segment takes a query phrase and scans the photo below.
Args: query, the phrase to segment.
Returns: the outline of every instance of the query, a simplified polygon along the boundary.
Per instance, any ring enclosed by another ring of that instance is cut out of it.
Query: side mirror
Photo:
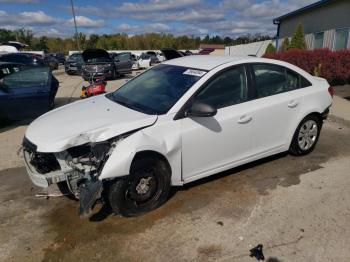
[[[120,62],[121,61],[117,58],[114,58],[115,63],[116,62]]]
[[[188,117],[189,116],[198,117],[211,117],[216,115],[217,111],[218,110],[214,107],[208,104],[198,102],[194,102],[191,106],[187,112]]]

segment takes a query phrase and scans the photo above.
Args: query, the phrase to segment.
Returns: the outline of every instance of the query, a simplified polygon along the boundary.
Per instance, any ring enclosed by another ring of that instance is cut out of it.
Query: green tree
[[[5,29],[1,29],[0,27],[0,43],[5,43],[3,42],[11,41],[15,40],[15,36],[13,32],[9,30]]]
[[[295,30],[291,40],[290,47],[290,49],[306,49],[306,45],[304,32],[303,28],[301,24],[298,24],[298,25]]]
[[[290,49],[290,44],[289,39],[288,37],[284,39],[281,45],[280,50],[281,52],[288,51],[286,50]]]
[[[271,43],[270,42],[266,49],[265,54],[272,54],[276,53],[276,49],[274,45]]]
[[[38,47],[37,45],[37,49],[42,50],[46,52],[48,51],[48,47],[47,43],[48,39],[46,36],[42,36],[41,38],[40,36]]]
[[[22,28],[20,29],[16,29],[18,30],[13,31],[16,41],[27,44],[27,45],[31,46],[34,36],[33,31]]]

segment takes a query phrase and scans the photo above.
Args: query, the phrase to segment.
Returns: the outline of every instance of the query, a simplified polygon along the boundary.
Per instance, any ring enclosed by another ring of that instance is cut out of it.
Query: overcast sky
[[[219,1],[207,0],[139,0],[135,1],[101,0],[74,0],[78,26],[78,30],[87,33],[114,33],[123,32],[130,35],[149,32],[162,32],[180,35],[184,34],[189,35],[202,36],[208,34],[212,35],[231,36],[260,33],[274,35],[276,31],[272,19],[316,1],[317,0],[223,0]],[[11,29],[22,27],[33,30],[37,36],[43,35],[65,37],[74,34],[70,0],[0,0],[0,27]]]

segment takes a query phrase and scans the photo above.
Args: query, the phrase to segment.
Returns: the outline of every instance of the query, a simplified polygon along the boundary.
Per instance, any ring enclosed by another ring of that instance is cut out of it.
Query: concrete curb
[[[350,102],[345,99],[342,98],[337,96],[334,96],[333,99],[333,104],[330,110],[330,114],[343,119],[347,121],[350,121]]]

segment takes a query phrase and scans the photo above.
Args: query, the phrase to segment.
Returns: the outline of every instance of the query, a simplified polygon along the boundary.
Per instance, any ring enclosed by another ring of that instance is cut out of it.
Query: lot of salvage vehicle
[[[17,155],[26,126],[25,122],[2,128],[0,135],[0,177],[2,181],[0,187],[0,261],[48,261],[67,260],[82,261],[87,259],[113,261],[203,261],[208,260],[231,261],[254,261],[249,255],[249,250],[261,242],[264,246],[264,254],[267,259],[272,257],[282,261],[346,261],[350,256],[347,245],[350,234],[347,224],[350,217],[349,203],[350,169],[350,123],[331,115],[324,125],[319,142],[314,152],[307,156],[301,158],[283,154],[219,174],[209,179],[203,180],[174,191],[171,198],[164,206],[144,216],[130,219],[111,215],[109,209],[99,205],[94,209],[95,215],[88,221],[81,221],[76,214],[77,202],[64,198],[36,198],[35,194],[41,190],[32,186],[23,167],[22,159]],[[56,75],[61,84],[56,99],[56,107],[79,99],[82,81],[81,76],[68,76],[57,70]],[[129,76],[107,83],[107,91],[112,91],[119,87]],[[342,110],[349,110],[348,106]]]

